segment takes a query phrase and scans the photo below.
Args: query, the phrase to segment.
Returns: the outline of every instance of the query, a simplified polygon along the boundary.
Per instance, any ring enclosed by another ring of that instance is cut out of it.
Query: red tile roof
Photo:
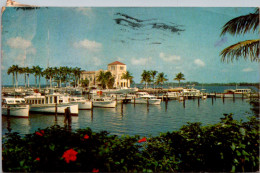
[[[107,65],[126,65],[118,61],[116,61]]]

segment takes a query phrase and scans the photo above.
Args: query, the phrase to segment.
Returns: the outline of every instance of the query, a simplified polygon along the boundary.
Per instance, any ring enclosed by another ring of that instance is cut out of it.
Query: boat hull
[[[23,117],[28,118],[29,116],[29,105],[24,105],[26,106],[12,107],[8,108],[11,110],[10,111],[9,115],[13,117]],[[7,107],[2,107],[2,115],[8,115],[8,109]]]
[[[110,108],[115,108],[116,106],[116,101],[93,101],[93,107],[97,107]]]
[[[92,109],[93,106],[91,101],[87,102],[82,102],[78,103],[79,110],[87,110]]]
[[[132,98],[131,103],[140,104],[147,104],[147,100],[143,99],[136,98],[135,100],[133,99]],[[162,102],[161,101],[160,99],[149,99],[148,102],[148,104],[154,105],[158,105]]]
[[[30,110],[30,112],[47,113],[55,113],[55,104],[38,104],[36,105],[31,105]],[[78,104],[58,104],[57,107],[57,113],[59,114],[63,114],[65,113],[65,109],[69,107],[70,108],[70,112],[73,116],[73,114],[76,115],[78,114]]]

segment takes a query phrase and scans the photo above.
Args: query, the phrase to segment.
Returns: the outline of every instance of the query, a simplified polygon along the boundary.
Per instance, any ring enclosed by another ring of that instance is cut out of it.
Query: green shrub
[[[54,172],[73,172],[134,172],[155,172],[164,171],[169,172],[212,171],[216,172],[255,171],[259,171],[259,121],[256,117],[252,117],[246,122],[233,120],[232,113],[221,119],[220,123],[213,125],[201,126],[201,123],[189,123],[185,125],[178,131],[163,133],[156,137],[144,138],[140,141],[140,136],[123,136],[109,135],[109,132],[103,131],[98,133],[94,132],[89,128],[85,129],[80,129],[74,132],[70,132],[65,128],[58,126],[54,126],[45,129],[39,130],[33,134],[29,134],[22,138],[16,132],[7,134],[4,140],[2,153],[3,163],[3,170],[13,172],[24,171],[35,172],[33,171]]]

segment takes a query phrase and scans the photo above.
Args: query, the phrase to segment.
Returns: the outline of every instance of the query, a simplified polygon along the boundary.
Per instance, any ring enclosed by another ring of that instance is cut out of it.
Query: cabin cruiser
[[[6,98],[2,98],[2,114],[5,115],[17,117],[29,117],[29,108],[30,108],[28,104],[26,104],[25,99],[21,98],[16,98],[12,97],[8,98],[8,97]]]
[[[110,108],[115,108],[116,106],[116,101],[111,99],[112,98],[106,97],[94,96],[91,100],[93,103],[93,107],[97,107]]]
[[[157,99],[155,96],[151,95],[146,92],[137,92],[136,94],[137,98],[136,96],[135,98],[131,100],[131,103],[142,104],[157,104],[157,105],[161,103],[161,99]]]
[[[167,91],[166,96],[169,100],[177,99],[182,95],[178,92],[168,92]]]
[[[24,97],[25,101],[30,105],[30,111],[32,112],[49,113],[53,113],[57,112],[57,113],[61,114],[65,113],[65,109],[69,107],[72,115],[77,115],[78,113],[78,104],[74,103],[70,103],[65,100],[65,97],[63,98],[62,99],[60,94],[48,95],[43,96],[39,93],[35,93],[34,95]]]
[[[77,103],[79,107],[79,110],[85,110],[92,109],[92,105],[93,106],[91,101],[87,100],[83,97],[69,97],[69,102],[72,103]]]
[[[251,93],[251,89],[228,89],[224,90],[224,93],[219,93],[218,92],[217,97],[232,98],[234,97],[237,98],[248,97]]]

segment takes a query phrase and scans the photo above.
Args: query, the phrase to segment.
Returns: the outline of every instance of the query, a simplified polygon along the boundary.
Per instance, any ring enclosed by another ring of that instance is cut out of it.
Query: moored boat
[[[87,100],[83,97],[71,97],[69,99],[71,104],[72,103],[77,103],[79,108],[79,110],[85,110],[92,109],[93,104],[92,103],[91,101]]]
[[[59,114],[64,114],[66,108],[70,108],[70,113],[73,115],[78,115],[78,104],[74,103],[71,103],[61,102],[60,97],[60,95],[47,95],[43,96],[38,93],[37,94],[29,96],[24,97],[25,101],[30,105],[30,112],[48,113],[52,113],[52,114],[57,112]]]
[[[116,101],[111,99],[112,98],[105,97],[101,97],[97,96],[92,98],[93,106],[96,107],[111,108],[115,108],[116,106]]]
[[[139,92],[135,94],[137,94],[137,98],[136,96],[135,98],[131,100],[131,103],[140,104],[152,104],[157,105],[161,103],[161,99],[157,99],[155,96],[151,95],[146,92]]]
[[[26,101],[22,98],[15,98],[11,97],[13,98],[3,98],[2,101],[2,114],[4,115],[18,117],[29,117],[29,105],[24,102]]]

